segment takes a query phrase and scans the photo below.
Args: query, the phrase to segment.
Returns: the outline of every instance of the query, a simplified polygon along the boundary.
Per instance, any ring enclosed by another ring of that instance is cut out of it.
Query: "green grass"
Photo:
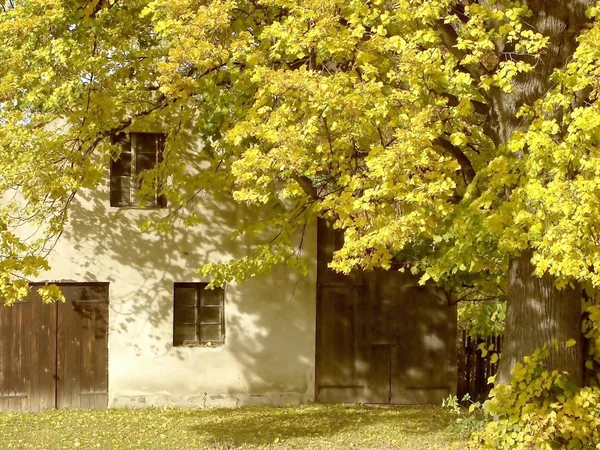
[[[281,408],[271,407],[227,409],[165,409],[58,410],[41,413],[0,413],[0,448],[5,449],[163,449],[167,450],[188,449],[233,449],[242,448],[297,449],[441,449],[460,439],[445,428],[453,418],[438,407],[378,407],[311,404],[307,405]]]

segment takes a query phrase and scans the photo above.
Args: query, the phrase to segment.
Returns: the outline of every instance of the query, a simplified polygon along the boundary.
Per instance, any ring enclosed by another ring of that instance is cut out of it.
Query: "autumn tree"
[[[467,289],[509,299],[500,381],[506,381],[514,362],[555,338],[562,344],[550,354],[550,367],[569,371],[576,382],[582,382],[581,286],[598,287],[600,276],[595,266],[600,257],[600,104],[597,100],[600,75],[600,26],[594,1],[422,0],[6,0],[0,1],[0,187],[4,198],[1,216],[0,294],[11,300],[26,292],[26,278],[45,268],[44,252],[68,219],[68,205],[81,188],[95,188],[109,159],[120,151],[110,143],[110,135],[136,127],[159,127],[169,133],[164,162],[143,178],[148,193],[158,184],[172,207],[161,222],[143,225],[163,231],[184,214],[184,223],[193,224],[202,218],[197,195],[184,196],[182,192],[227,191],[239,202],[268,208],[269,214],[244,232],[271,236],[245,259],[203,266],[219,283],[265,272],[276,263],[303,265],[290,237],[318,215],[344,231],[346,241],[331,265],[341,271],[402,266],[450,288]],[[204,146],[195,157],[204,162],[203,174],[189,174],[181,160],[182,149],[192,136],[201,136]],[[15,231],[22,222],[40,226],[39,240],[25,239]]]

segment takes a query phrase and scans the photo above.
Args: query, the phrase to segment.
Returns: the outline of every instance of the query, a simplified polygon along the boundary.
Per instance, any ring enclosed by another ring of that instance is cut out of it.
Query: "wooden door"
[[[107,404],[108,378],[108,284],[74,284],[61,286],[67,302],[58,304],[57,373],[57,408],[105,408]]]
[[[41,411],[57,407],[72,407],[83,408],[106,407],[107,401],[108,362],[107,355],[107,329],[108,283],[92,283],[88,284],[59,284],[68,301],[64,303],[43,304],[34,286],[28,299],[10,307],[0,306],[0,411],[10,410],[21,411]]]
[[[346,276],[335,273],[326,267],[334,250],[342,246],[341,234],[332,232],[322,220],[318,226],[317,324],[316,349],[316,400],[322,402],[349,402],[405,404],[438,403],[456,389],[456,306],[449,306],[445,293],[434,285],[419,286],[417,276],[397,271],[356,272]]]
[[[317,330],[318,355],[317,360],[317,400],[323,402],[344,402],[387,403],[389,399],[389,359],[384,347],[373,345],[369,337],[369,317],[366,310],[364,288],[360,286],[351,286],[321,286],[318,311],[319,323]]]
[[[43,305],[37,292],[33,291],[29,298],[10,307],[0,306],[0,411],[43,411],[55,407],[55,381],[54,376],[56,368],[56,305]]]
[[[393,404],[419,404],[430,403],[439,404],[443,399],[456,390],[456,306],[448,306],[448,299],[443,291],[431,284],[424,286],[419,285],[418,278],[410,273],[375,271],[369,275],[369,290],[371,299],[377,304],[377,311],[374,317],[375,341],[389,352],[390,366],[390,395],[389,402]]]
[[[389,379],[390,362],[388,349],[374,343],[372,321],[374,304],[370,301],[366,279],[363,273],[355,272],[348,275],[340,274],[328,269],[327,265],[331,260],[333,252],[342,245],[342,236],[329,230],[324,221],[319,221],[318,230],[317,318],[316,379],[316,400],[322,402],[343,402],[388,403],[390,394]]]

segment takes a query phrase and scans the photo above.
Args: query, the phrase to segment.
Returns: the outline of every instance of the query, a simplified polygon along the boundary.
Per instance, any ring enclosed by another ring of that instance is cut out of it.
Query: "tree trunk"
[[[517,362],[545,344],[549,345],[550,357],[546,367],[553,370],[567,371],[576,383],[583,384],[583,358],[581,332],[581,287],[577,285],[559,291],[554,286],[554,276],[547,274],[540,278],[532,276],[534,268],[530,261],[533,253],[531,249],[512,257],[509,263],[509,286],[505,336],[497,381],[501,383],[508,383],[511,370]],[[516,115],[519,108],[525,104],[531,105],[548,93],[551,86],[551,75],[556,68],[564,68],[577,48],[577,37],[590,21],[584,13],[595,1],[589,0],[558,1],[554,0],[523,0],[533,13],[527,20],[527,26],[549,38],[548,44],[541,58],[543,63],[535,65],[535,70],[518,75],[514,81],[512,92],[505,92],[498,88],[490,90],[492,110],[488,118],[488,134],[498,146],[506,145],[516,130],[526,131],[530,124]],[[566,349],[565,342],[570,339],[577,341],[575,346]],[[500,52],[507,51],[508,42],[498,44]],[[526,157],[527,149],[515,156],[519,158]],[[559,341],[558,350],[552,346],[552,339]],[[524,56],[523,60],[532,64],[531,57]]]
[[[504,342],[497,379],[500,384],[507,384],[510,379],[510,372],[516,363],[547,343],[551,354],[545,366],[550,370],[567,371],[573,381],[579,385],[583,385],[583,359],[581,325],[581,301],[582,289],[578,284],[559,290],[554,286],[555,277],[546,273],[541,279],[532,275],[534,267],[531,263],[532,251],[528,250],[510,260],[509,267],[509,281],[506,323]],[[568,349],[564,343],[572,338],[577,343]],[[558,342],[557,349],[551,344],[555,338]]]

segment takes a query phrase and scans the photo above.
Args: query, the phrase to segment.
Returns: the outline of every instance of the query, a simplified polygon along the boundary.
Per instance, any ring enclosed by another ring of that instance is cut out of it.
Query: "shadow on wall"
[[[264,392],[291,392],[303,394],[311,389],[314,355],[314,282],[282,267],[269,276],[251,280],[241,285],[227,285],[225,294],[226,344],[221,348],[200,348],[172,347],[173,313],[173,282],[207,281],[194,272],[205,263],[246,256],[253,245],[247,238],[232,239],[232,232],[258,214],[226,198],[203,197],[198,205],[205,218],[204,223],[192,228],[179,227],[163,234],[143,233],[138,228],[141,220],[164,215],[166,211],[141,210],[110,207],[107,168],[106,179],[97,192],[81,192],[70,210],[70,222],[62,237],[75,281],[110,281],[110,364],[130,358],[137,358],[144,370],[159,370],[160,365],[181,363],[169,370],[175,374],[179,367],[186,371],[195,370],[209,377],[219,378],[219,372],[210,375],[211,365],[220,366],[221,371],[237,371],[238,384],[223,391],[224,381],[218,393],[259,395]],[[148,387],[148,393],[169,390],[160,388],[161,379]],[[303,251],[313,252],[312,237],[307,235]],[[196,386],[190,388],[190,394],[198,395],[211,390]],[[190,145],[186,157],[193,162],[195,148]],[[186,395],[180,387],[179,395]]]

